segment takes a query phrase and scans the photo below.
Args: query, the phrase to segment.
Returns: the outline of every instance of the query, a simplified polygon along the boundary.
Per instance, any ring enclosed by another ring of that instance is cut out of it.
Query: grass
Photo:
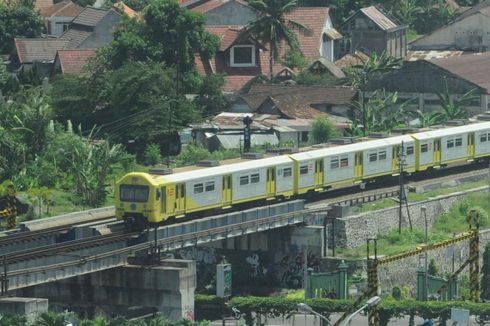
[[[408,42],[414,40],[418,38],[423,35],[417,33],[415,30],[409,29],[408,33],[407,34],[407,40]]]
[[[441,215],[436,221],[429,232],[429,242],[433,243],[451,238],[455,233],[457,234],[468,230],[468,225],[466,221],[466,217],[471,208],[475,208],[479,209],[481,213],[481,220],[480,227],[485,228],[489,226],[487,206],[488,207],[488,192],[479,192],[468,195],[465,199],[453,205],[449,212]],[[425,243],[425,230],[415,228],[414,230],[403,229],[400,235],[397,230],[393,230],[378,238],[378,255],[391,255],[414,249],[419,245]],[[350,249],[342,248],[338,248],[339,255],[348,258],[362,258],[366,256],[366,245]]]

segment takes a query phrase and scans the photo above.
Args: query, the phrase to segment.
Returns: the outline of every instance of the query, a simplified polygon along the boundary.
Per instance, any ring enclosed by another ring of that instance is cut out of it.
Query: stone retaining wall
[[[399,220],[398,206],[364,213],[358,215],[335,219],[335,229],[334,227],[336,247],[342,247],[353,248],[365,244],[368,238],[374,238],[385,234],[389,231],[398,228]],[[461,201],[466,196],[470,194],[486,190],[486,186],[475,189],[439,196],[422,201],[411,203],[408,206],[413,227],[424,229],[425,219],[420,210],[422,206],[426,206],[426,211],[429,228],[431,228],[434,221],[442,214],[448,212],[455,203]],[[407,209],[404,204],[403,210],[402,227],[408,227],[409,223]]]

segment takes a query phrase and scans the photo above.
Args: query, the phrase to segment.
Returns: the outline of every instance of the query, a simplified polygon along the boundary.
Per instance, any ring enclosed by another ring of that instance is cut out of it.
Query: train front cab
[[[138,224],[144,224],[147,222],[155,223],[161,221],[161,202],[165,201],[159,188],[151,175],[144,173],[129,173],[117,182],[115,191],[116,207],[116,218],[134,222]]]

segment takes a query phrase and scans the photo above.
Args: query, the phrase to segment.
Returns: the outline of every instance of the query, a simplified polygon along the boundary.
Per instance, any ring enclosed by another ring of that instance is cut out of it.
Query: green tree
[[[430,261],[428,268],[428,274],[434,276],[438,276],[439,272],[439,270],[436,263],[435,259],[432,258]]]
[[[30,7],[21,5],[14,5],[8,6],[4,3],[0,3],[0,54],[10,54],[13,50],[15,37],[24,37],[28,38],[33,37],[38,37],[41,35],[42,25],[42,20],[39,14]]]
[[[65,324],[65,317],[63,314],[59,314],[52,312],[44,312],[39,315],[36,319],[33,324],[33,326],[64,326]]]
[[[476,94],[477,90],[476,88],[472,89],[461,96],[457,97],[453,96],[450,91],[448,84],[446,79],[445,82],[445,88],[443,92],[436,93],[442,107],[443,113],[442,111],[444,121],[456,119],[463,119],[467,118],[468,114],[466,107],[473,101],[479,97]]]
[[[490,300],[490,243],[485,244],[485,249],[483,255],[483,263],[482,270],[481,287],[482,293],[481,295],[482,299],[486,300]]]
[[[287,67],[291,69],[297,69],[301,70],[305,68],[308,64],[308,60],[305,58],[301,52],[295,49],[291,48],[290,48],[286,50],[282,63]]]
[[[216,74],[211,74],[204,77],[198,92],[198,96],[196,98],[194,102],[197,108],[201,110],[203,116],[210,116],[222,111],[226,108],[229,103],[221,90],[224,84],[224,76]]]
[[[154,165],[158,164],[162,161],[162,157],[160,151],[160,147],[156,144],[149,144],[146,148],[144,154],[144,164],[153,166]]]
[[[77,126],[81,125],[83,129],[90,130],[93,126],[97,124],[96,99],[94,95],[94,91],[90,86],[85,76],[69,75],[65,75],[56,79],[52,84],[49,94],[51,96],[53,109],[57,120],[63,123],[69,120]]]
[[[311,124],[311,139],[314,144],[325,143],[332,139],[336,137],[339,133],[337,129],[328,118],[322,117],[313,120]]]
[[[110,48],[110,59],[113,68],[119,67],[125,62],[130,60],[137,61],[143,61],[152,60],[158,62],[163,62],[168,66],[178,66],[180,73],[184,74],[194,70],[194,50],[198,48],[203,56],[208,57],[213,56],[219,45],[219,38],[206,32],[204,28],[205,18],[202,14],[191,11],[181,6],[177,0],[149,0],[142,13],[144,19],[134,19],[126,18],[115,31],[114,40]]]
[[[107,195],[107,179],[109,175],[115,171],[117,164],[128,158],[121,145],[112,145],[107,141],[95,140],[91,136],[83,141],[83,145],[74,149],[70,158],[70,173],[74,176],[76,191],[81,197],[84,203],[91,207],[98,207],[105,203]]]
[[[298,5],[297,0],[251,0],[248,4],[259,12],[259,18],[246,26],[243,32],[243,37],[250,36],[255,38],[267,44],[269,52],[269,76],[271,83],[273,79],[273,67],[274,61],[278,59],[280,43],[284,41],[292,49],[296,51],[300,51],[297,39],[292,28],[302,31],[308,31],[307,27],[296,21],[286,19],[286,15],[294,10]]]
[[[419,121],[418,127],[423,128],[429,127],[443,122],[445,119],[444,120],[444,115],[440,112],[424,112],[420,110],[417,110],[412,112],[413,117]]]
[[[150,143],[161,144],[170,144],[177,131],[191,123],[197,121],[200,117],[193,104],[182,95],[176,96],[176,73],[175,69],[165,67],[164,63],[155,63],[150,61],[145,63],[141,62],[130,62],[109,74],[107,84],[107,106],[101,114],[105,118],[100,120],[103,124],[102,132],[116,142],[124,144],[128,149],[141,155],[146,145]]]

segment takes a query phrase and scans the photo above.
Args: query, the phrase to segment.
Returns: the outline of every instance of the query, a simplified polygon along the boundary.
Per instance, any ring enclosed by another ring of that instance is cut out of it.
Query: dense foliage
[[[9,6],[0,1],[0,54],[10,54],[13,49],[15,37],[37,37],[41,35],[42,27],[42,21],[39,13],[33,10],[32,6],[28,6],[22,3]]]
[[[339,135],[339,132],[333,124],[328,118],[320,117],[322,118],[317,118],[312,122],[311,127],[311,139],[314,144],[325,143]]]

